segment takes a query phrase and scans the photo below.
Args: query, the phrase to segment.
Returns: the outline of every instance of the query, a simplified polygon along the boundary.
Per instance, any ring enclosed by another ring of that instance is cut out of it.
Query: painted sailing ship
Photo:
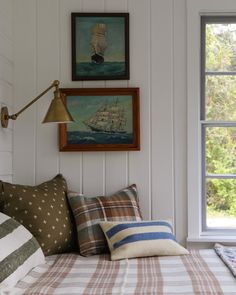
[[[125,131],[126,123],[125,112],[124,108],[120,105],[118,99],[115,100],[117,101],[110,105],[106,104],[102,105],[96,112],[94,115],[85,121],[83,123],[93,131],[99,132],[112,133],[127,133],[126,129]]]
[[[98,64],[102,64],[104,61],[104,53],[107,47],[106,36],[106,26],[107,25],[98,23],[98,24],[95,25],[92,30],[91,41],[91,47],[92,51],[91,60],[92,62]]]

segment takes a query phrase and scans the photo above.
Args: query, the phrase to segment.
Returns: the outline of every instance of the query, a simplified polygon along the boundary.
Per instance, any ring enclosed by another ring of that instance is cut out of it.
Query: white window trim
[[[200,15],[236,15],[236,0],[187,0],[187,67],[188,79],[187,83],[188,107],[188,158],[188,234],[187,242],[214,242],[219,241],[224,242],[236,242],[236,237],[224,235],[221,231],[212,233],[206,232],[202,232],[202,210],[201,187],[201,139],[200,112],[200,93],[201,55],[200,51],[201,47],[200,40],[201,29],[200,20]]]

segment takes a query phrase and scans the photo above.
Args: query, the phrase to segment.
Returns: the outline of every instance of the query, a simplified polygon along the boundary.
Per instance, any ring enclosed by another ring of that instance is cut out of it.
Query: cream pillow
[[[125,222],[100,222],[100,225],[106,237],[109,247],[111,254],[111,260],[118,260],[128,258],[155,256],[181,255],[189,253],[185,248],[178,244],[175,237],[173,233],[172,226],[168,221],[158,220],[156,221]]]

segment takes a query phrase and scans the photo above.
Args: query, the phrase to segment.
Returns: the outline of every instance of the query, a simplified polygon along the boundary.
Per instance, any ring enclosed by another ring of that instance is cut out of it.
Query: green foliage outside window
[[[219,71],[223,72],[236,71],[236,24],[208,24],[206,27],[206,71]],[[206,166],[207,174],[236,174],[236,127],[206,127]],[[206,75],[206,109],[205,120],[222,121],[236,121],[236,75]],[[208,213],[212,215],[224,215],[236,217],[236,179],[208,179],[207,184],[207,201]]]

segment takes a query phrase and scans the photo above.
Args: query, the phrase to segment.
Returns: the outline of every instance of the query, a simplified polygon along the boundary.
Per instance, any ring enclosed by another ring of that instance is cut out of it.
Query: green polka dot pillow
[[[67,185],[65,180],[62,175],[59,174],[54,178],[37,186],[29,186],[12,184],[0,181],[0,197],[1,211],[19,222],[29,230],[38,241],[45,255],[49,255],[66,252],[74,250],[74,244],[73,224],[66,197]]]

